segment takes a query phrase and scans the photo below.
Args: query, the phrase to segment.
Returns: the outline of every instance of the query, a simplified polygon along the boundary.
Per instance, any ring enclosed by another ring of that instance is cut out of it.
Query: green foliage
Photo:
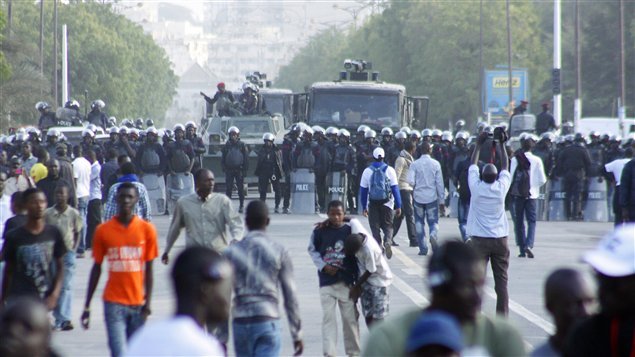
[[[474,121],[481,112],[479,77],[479,1],[453,2],[412,2],[392,1],[381,14],[373,16],[359,29],[343,33],[332,29],[314,36],[280,72],[278,83],[297,90],[315,81],[333,79],[341,69],[343,58],[362,58],[373,62],[374,70],[380,71],[383,81],[405,84],[409,94],[430,96],[431,102],[429,124],[443,127],[460,117]],[[617,2],[580,2],[583,26],[582,30],[584,115],[609,115],[617,93]],[[553,2],[511,2],[512,36],[512,65],[516,68],[528,68],[533,111],[539,111],[541,102],[551,100]],[[507,64],[507,45],[505,13],[505,2],[483,1],[483,68],[488,69]],[[563,120],[572,119],[575,85],[573,47],[573,2],[563,3]],[[625,15],[627,38],[627,100],[635,95],[635,83],[632,79],[635,74],[635,27],[633,18]],[[634,13],[635,3],[626,2],[625,14]]]
[[[69,43],[69,63],[70,97],[78,100],[83,107],[89,106],[92,100],[99,98],[105,101],[107,113],[120,119],[126,117],[151,117],[160,120],[171,103],[177,83],[177,79],[170,67],[170,63],[164,50],[154,43],[151,37],[143,32],[142,28],[112,11],[110,5],[93,2],[73,2],[58,5],[58,61],[58,68],[61,74],[61,24],[67,24]],[[53,46],[53,2],[45,2],[44,17],[44,76],[41,96],[39,88],[23,93],[2,91],[2,100],[16,105],[3,105],[2,112],[3,116],[10,112],[13,120],[33,124],[39,115],[32,106],[39,100],[49,100],[52,104],[54,63]],[[21,53],[31,53],[39,72],[39,4],[26,1],[14,2],[13,40],[22,44]],[[24,77],[27,73],[14,71],[14,77]],[[84,91],[88,91],[87,103],[84,97]],[[15,96],[25,100],[12,100]],[[61,99],[61,81],[59,90]],[[0,83],[0,88],[6,83]]]
[[[0,51],[0,83],[1,83],[9,79],[11,74],[11,69],[9,64],[3,52]],[[0,49],[4,41],[4,37],[2,33],[6,25],[6,16],[3,10],[0,8]]]

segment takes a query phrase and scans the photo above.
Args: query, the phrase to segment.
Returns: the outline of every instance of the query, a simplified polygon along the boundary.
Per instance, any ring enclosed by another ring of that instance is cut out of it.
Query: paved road
[[[577,267],[589,272],[588,267],[578,262],[582,252],[593,247],[601,236],[613,228],[610,223],[560,222],[539,222],[537,228],[535,259],[518,258],[513,250],[509,269],[510,311],[509,318],[522,333],[528,348],[542,343],[553,326],[543,306],[542,286],[547,275],[555,268],[565,266]],[[321,356],[321,311],[319,299],[317,275],[306,250],[313,223],[323,219],[316,215],[299,216],[295,215],[273,215],[269,232],[273,238],[288,247],[293,258],[303,324],[306,356]],[[105,273],[92,304],[92,324],[90,330],[84,332],[79,325],[79,319],[84,301],[89,271],[92,263],[91,259],[79,259],[73,292],[73,322],[76,328],[72,332],[54,332],[54,344],[59,352],[66,356],[107,356],[108,352],[101,300],[101,293],[105,280]],[[397,241],[402,245],[394,251],[394,255],[390,263],[396,277],[391,290],[391,313],[398,313],[426,303],[429,295],[423,279],[427,258],[418,256],[417,249],[407,247],[405,231],[401,230]],[[174,301],[169,280],[169,269],[157,260],[155,264],[155,283],[152,309],[153,313],[148,323],[168,316],[172,313]],[[459,239],[459,234],[455,219],[443,218],[440,222],[440,240]],[[495,310],[495,298],[490,270],[488,276],[483,308],[484,313],[493,314]],[[165,237],[169,223],[167,216],[153,218],[159,232],[161,252],[165,243]],[[286,323],[283,327],[283,355],[292,355],[292,346]],[[184,241],[182,236],[173,251],[178,252],[184,247]],[[368,333],[361,318],[362,342]],[[339,354],[345,355],[341,340],[338,348]],[[362,217],[362,222],[367,225],[367,220]]]

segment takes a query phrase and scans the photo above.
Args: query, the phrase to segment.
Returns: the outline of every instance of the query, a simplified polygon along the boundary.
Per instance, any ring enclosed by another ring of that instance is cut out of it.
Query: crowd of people
[[[456,132],[383,128],[380,142],[372,129],[361,126],[353,139],[346,129],[311,127],[295,123],[279,148],[272,133],[265,133],[258,154],[259,199],[244,206],[244,191],[239,189],[239,208],[234,209],[231,199],[233,185],[242,187],[248,164],[248,150],[237,127],[228,128],[228,140],[222,150],[222,170],[226,177],[226,193],[215,193],[215,174],[201,165],[200,154],[206,151],[193,123],[175,125],[173,135],[162,135],[151,124],[139,136],[127,125],[110,128],[108,142],[96,142],[92,123],[82,130],[82,141],[74,146],[61,140],[55,129],[47,131],[43,142],[37,129],[26,130],[0,142],[0,219],[2,278],[0,325],[0,355],[12,356],[35,350],[32,355],[50,354],[50,330],[67,331],[74,329],[71,312],[76,261],[90,250],[93,261],[80,323],[87,330],[91,324],[91,303],[102,274],[102,263],[108,260],[103,302],[108,345],[112,355],[225,355],[231,326],[236,355],[280,355],[281,305],[285,312],[296,356],[305,349],[290,252],[266,233],[271,221],[265,195],[270,184],[275,194],[274,213],[289,213],[291,174],[302,168],[315,173],[317,210],[326,213],[327,219],[316,224],[308,241],[308,253],[317,270],[322,311],[322,345],[324,356],[335,356],[337,349],[337,308],[340,312],[346,354],[374,356],[441,356],[465,355],[518,356],[526,353],[522,337],[505,318],[509,312],[508,273],[510,250],[507,210],[511,211],[519,257],[533,258],[536,218],[536,198],[548,178],[560,178],[568,189],[570,219],[580,219],[582,184],[586,176],[616,182],[616,230],[583,258],[597,271],[600,311],[594,314],[590,307],[596,296],[585,277],[573,269],[553,271],[545,285],[545,306],[555,319],[556,331],[534,356],[629,355],[633,353],[635,226],[622,224],[635,217],[635,185],[631,147],[623,151],[618,138],[574,135],[556,139],[552,133],[521,135],[519,149],[512,153],[505,128],[479,125],[473,136],[457,125]],[[418,248],[419,255],[429,255],[426,283],[432,294],[430,306],[390,317],[390,289],[394,276],[389,264],[396,235],[404,219],[410,246]],[[169,265],[174,244],[184,229],[186,249],[179,253],[171,269],[177,309],[174,317],[144,327],[152,310],[153,262],[159,255],[158,235],[151,215],[171,214],[165,249],[159,259]],[[438,221],[448,208],[451,186],[459,193],[458,220],[461,240],[440,243]],[[498,318],[480,314],[485,273],[483,262],[492,265]],[[343,200],[330,200],[325,191],[329,173],[340,172],[348,177]],[[357,304],[371,333],[364,346],[360,339]],[[368,219],[370,230],[365,229],[357,212]],[[52,322],[43,317],[52,310]]]

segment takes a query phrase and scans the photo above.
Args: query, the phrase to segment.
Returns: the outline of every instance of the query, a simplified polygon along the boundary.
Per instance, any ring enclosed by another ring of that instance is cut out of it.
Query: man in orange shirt
[[[158,255],[157,234],[153,225],[134,215],[134,208],[139,198],[139,192],[133,183],[123,183],[117,189],[118,215],[98,226],[94,234],[93,249],[94,264],[91,271],[84,311],[81,318],[84,329],[89,329],[90,304],[101,274],[101,263],[107,257],[109,274],[103,296],[105,319],[110,351],[113,357],[118,357],[123,354],[127,339],[140,327],[144,324],[147,317],[151,313],[150,305],[153,282],[153,261]]]

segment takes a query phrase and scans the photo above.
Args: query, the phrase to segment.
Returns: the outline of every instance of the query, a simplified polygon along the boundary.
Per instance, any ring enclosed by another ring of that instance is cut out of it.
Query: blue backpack
[[[370,179],[369,192],[369,197],[370,201],[378,203],[385,203],[389,201],[392,193],[390,181],[387,176],[386,173],[388,165],[384,164],[376,168],[373,164],[370,167],[372,174]]]

